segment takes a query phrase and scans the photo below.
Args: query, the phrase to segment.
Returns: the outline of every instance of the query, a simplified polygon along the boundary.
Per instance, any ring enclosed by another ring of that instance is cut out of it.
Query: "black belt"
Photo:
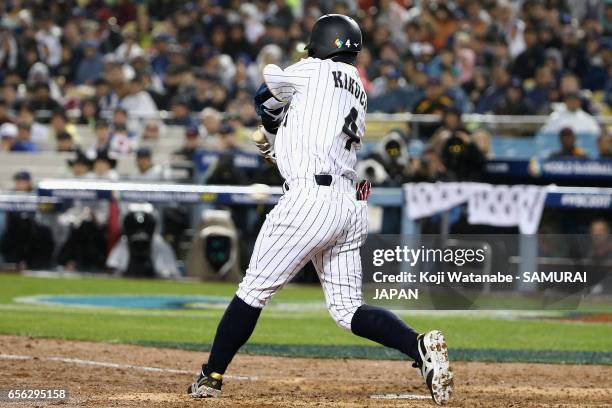
[[[315,182],[317,185],[324,186],[331,186],[331,185],[333,181],[333,176],[329,174],[316,174],[318,175],[314,175]],[[285,190],[289,190],[289,186],[287,182],[284,182],[284,186]]]

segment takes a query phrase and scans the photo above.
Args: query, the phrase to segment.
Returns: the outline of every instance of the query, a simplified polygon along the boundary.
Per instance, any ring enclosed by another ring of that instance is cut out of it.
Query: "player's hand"
[[[266,134],[265,130],[261,127],[260,127],[251,134],[251,139],[262,155],[266,160],[272,163],[276,163],[276,159],[274,150],[273,145],[273,141],[270,141]]]

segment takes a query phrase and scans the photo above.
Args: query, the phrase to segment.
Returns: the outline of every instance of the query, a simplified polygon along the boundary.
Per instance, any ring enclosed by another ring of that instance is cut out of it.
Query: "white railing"
[[[467,123],[469,122],[493,125],[543,125],[549,117],[548,115],[505,115],[483,114],[468,113],[462,115],[462,120]],[[367,120],[372,121],[388,122],[433,123],[439,121],[439,116],[430,114],[414,114],[406,112],[404,113],[371,113],[367,114]],[[130,112],[130,119],[137,120],[169,120],[175,118],[171,111],[160,110],[154,113],[146,112]],[[606,116],[600,115],[595,117],[598,122],[603,125],[612,125],[612,116]],[[72,109],[67,111],[68,117],[75,119],[80,117],[81,114],[80,109]],[[38,118],[50,118],[52,111],[41,110],[36,112]],[[106,118],[112,118],[112,111],[103,111],[100,115]],[[201,112],[190,112],[194,116],[199,116]]]

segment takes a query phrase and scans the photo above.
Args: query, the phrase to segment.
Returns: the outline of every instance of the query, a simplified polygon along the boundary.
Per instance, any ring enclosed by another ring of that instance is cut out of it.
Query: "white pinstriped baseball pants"
[[[320,186],[309,180],[300,179],[288,182],[289,188],[266,218],[257,238],[249,266],[236,295],[252,307],[263,308],[268,300],[280,289],[287,284],[308,261],[312,260],[322,284],[328,310],[339,326],[349,330],[352,318],[357,308],[362,305],[362,273],[359,249],[365,240],[367,233],[367,201],[356,201],[356,193],[351,180],[335,177],[332,186]]]

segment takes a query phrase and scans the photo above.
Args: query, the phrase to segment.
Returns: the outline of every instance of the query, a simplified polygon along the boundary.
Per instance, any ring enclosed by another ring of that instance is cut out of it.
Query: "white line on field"
[[[61,357],[37,357],[38,360],[60,362],[70,364],[85,365],[109,368],[126,369],[133,369],[151,372],[159,372],[177,374],[188,374],[195,375],[193,371],[164,368],[115,363]],[[34,356],[24,355],[4,354],[0,354],[0,359],[7,360],[31,360],[35,358]],[[232,375],[226,375],[223,377],[230,379],[241,381],[254,381],[258,379],[257,377]]]
[[[401,394],[392,393],[390,394],[374,394],[370,396],[370,398],[375,399],[396,399],[417,400],[428,400],[432,397],[425,395],[409,394],[405,393]]]
[[[0,304],[0,310],[30,311],[35,312],[62,312],[66,311],[75,314],[90,314],[93,310],[97,315],[130,316],[156,316],[174,318],[180,318],[201,319],[208,316],[219,316],[219,310],[201,310],[193,309],[193,311],[183,310],[176,312],[160,310],[138,309],[120,309],[112,307],[104,307],[77,305],[66,305],[52,304],[19,303],[15,304]],[[297,320],[305,318],[303,313],[288,313],[272,309],[266,314],[266,318],[293,319]]]

